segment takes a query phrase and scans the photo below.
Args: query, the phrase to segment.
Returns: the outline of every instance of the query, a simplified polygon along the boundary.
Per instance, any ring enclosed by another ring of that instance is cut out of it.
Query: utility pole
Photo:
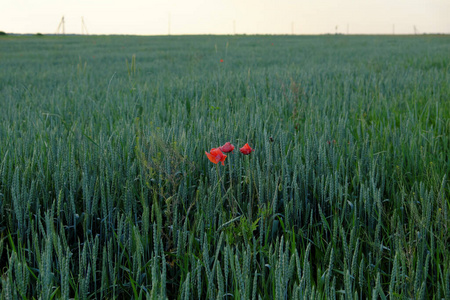
[[[171,35],[171,14],[169,11],[168,18],[168,35]]]
[[[347,35],[349,35],[349,24],[347,22]]]
[[[294,22],[291,22],[291,34],[294,35]]]
[[[413,28],[414,30],[414,34],[417,35],[418,33],[416,26],[414,24]]]
[[[85,34],[88,35],[88,31],[86,26],[84,22],[84,18],[82,16],[81,19],[81,34]]]
[[[57,28],[56,33],[57,34],[62,33],[64,36],[65,32],[65,25],[64,16],[62,16],[62,18]]]
[[[393,24],[392,29],[393,29],[393,33],[391,34],[395,35],[395,24]]]
[[[237,21],[233,20],[233,34],[236,35],[236,22]]]

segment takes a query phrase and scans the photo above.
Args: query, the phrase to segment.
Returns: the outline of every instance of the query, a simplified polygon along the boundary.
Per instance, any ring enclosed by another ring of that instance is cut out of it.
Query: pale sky
[[[364,34],[406,34],[414,34],[414,25],[419,33],[450,33],[450,0],[125,0],[0,0],[0,30],[9,33],[55,33],[63,15],[66,33],[82,34],[81,18],[83,18],[89,34],[125,34],[148,35],[165,35],[169,32],[174,35],[184,34],[314,34],[335,33],[337,28],[337,33]]]

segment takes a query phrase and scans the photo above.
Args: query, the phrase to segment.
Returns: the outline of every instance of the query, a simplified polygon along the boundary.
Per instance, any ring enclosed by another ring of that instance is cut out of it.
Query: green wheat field
[[[3,36],[0,40],[0,299],[423,299],[450,299],[450,36],[356,36],[322,36]],[[235,147],[222,164],[213,164],[205,153],[230,141]],[[246,142],[256,151],[244,156],[239,150]]]

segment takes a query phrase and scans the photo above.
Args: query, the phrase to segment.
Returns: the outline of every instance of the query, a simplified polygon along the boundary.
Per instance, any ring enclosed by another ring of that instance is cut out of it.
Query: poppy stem
[[[252,214],[253,201],[252,192],[252,183],[253,185],[250,166],[250,158],[247,154],[245,158],[246,171],[248,179],[248,191],[249,199],[247,199],[251,201],[248,202],[247,211],[248,218],[251,220]]]
[[[219,164],[216,164],[216,168],[218,177],[218,183],[219,183],[221,187],[220,200],[222,203],[222,197],[225,193],[224,183],[223,183],[220,170]]]
[[[229,160],[228,158],[229,172],[229,189],[232,190],[232,185],[233,187],[232,180],[232,175],[231,158],[231,154]],[[233,217],[236,213],[236,206],[232,200],[232,198],[234,196],[229,197],[231,196],[228,197],[230,207],[232,210],[232,215]]]

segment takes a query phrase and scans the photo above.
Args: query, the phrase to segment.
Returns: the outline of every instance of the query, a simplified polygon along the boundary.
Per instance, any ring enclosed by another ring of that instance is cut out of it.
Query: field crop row
[[[450,299],[450,181],[450,38],[446,36],[308,36],[222,36],[144,37],[117,36],[0,37],[0,299],[33,298],[47,299],[90,298],[125,299],[362,299],[371,298]],[[231,141],[235,148],[222,163],[213,164],[204,153]],[[255,150],[246,156],[238,150],[247,143]]]

